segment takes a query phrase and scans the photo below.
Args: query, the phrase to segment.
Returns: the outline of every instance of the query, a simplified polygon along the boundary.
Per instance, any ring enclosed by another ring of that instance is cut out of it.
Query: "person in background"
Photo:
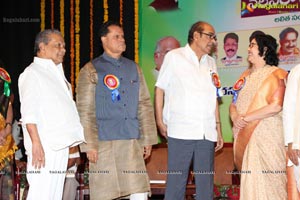
[[[68,161],[69,147],[75,146],[85,141],[83,131],[72,93],[71,86],[66,79],[63,70],[62,62],[66,51],[64,39],[58,30],[46,29],[37,34],[34,47],[36,56],[33,61],[24,71],[19,77],[19,90],[21,106],[21,119],[24,138],[24,144],[27,155],[27,178],[29,185],[29,189],[27,199],[30,200],[45,199],[58,200],[62,199],[63,190]]]
[[[280,45],[279,54],[280,59],[284,57],[285,56],[300,56],[300,51],[297,47],[298,31],[291,27],[290,27],[283,29],[279,35],[279,41]]]
[[[109,200],[127,196],[132,200],[146,200],[150,187],[148,175],[146,171],[144,159],[146,159],[150,156],[153,144],[157,144],[157,133],[154,115],[153,107],[151,103],[150,96],[142,71],[136,63],[122,56],[122,54],[126,49],[123,29],[118,22],[108,21],[101,26],[99,34],[104,51],[104,53],[85,65],[80,71],[77,90],[77,104],[87,143],[80,146],[81,150],[87,153],[87,157],[89,161],[89,170],[90,196],[92,200],[100,199],[103,200]]]
[[[248,60],[251,66],[244,71],[234,86],[235,95],[230,106],[230,116],[233,123],[234,147],[234,159],[235,165],[241,174],[241,181],[240,200],[272,199],[277,200],[287,199],[286,182],[285,152],[282,119],[282,108],[285,89],[285,83],[287,75],[286,71],[277,67],[279,60],[277,56],[277,46],[276,39],[269,35],[257,34],[253,36],[248,48]]]
[[[242,57],[237,55],[238,46],[239,38],[237,34],[232,32],[226,34],[223,41],[224,42],[224,46],[223,46],[226,56],[221,59],[221,61],[225,66],[238,65],[241,61],[242,63]]]
[[[193,168],[195,177],[196,189],[196,200],[203,200],[213,199],[214,173],[214,152],[220,150],[223,146],[223,140],[219,114],[217,88],[220,87],[215,60],[209,56],[216,41],[216,35],[213,26],[203,21],[200,21],[193,24],[189,30],[188,39],[188,44],[184,47],[172,50],[166,55],[159,74],[155,90],[155,110],[157,126],[160,132],[168,141],[168,164],[167,185],[165,196],[165,200],[183,200],[185,196],[186,186],[191,162],[193,161]]]
[[[175,37],[171,36],[165,36],[167,37],[163,37],[157,41],[154,53],[154,57],[155,67],[153,71],[153,72],[155,79],[157,79],[159,71],[163,62],[165,56],[170,50],[181,47],[180,46],[180,43]]]
[[[0,172],[1,170],[0,177],[0,199],[14,199],[15,197],[14,191],[13,168],[13,159],[14,153],[17,149],[17,147],[12,136],[12,130],[13,112],[12,103],[13,100],[10,88],[11,80],[10,76],[6,70],[5,70],[1,64],[0,69]]]

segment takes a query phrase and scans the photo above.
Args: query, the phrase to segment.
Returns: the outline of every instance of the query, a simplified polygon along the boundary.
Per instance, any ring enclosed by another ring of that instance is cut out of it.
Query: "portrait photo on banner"
[[[279,66],[283,68],[288,68],[300,62],[300,40],[299,35],[300,29],[300,25],[295,25],[291,26],[278,27],[247,30],[231,32],[222,32],[217,34],[218,38],[218,52],[215,54],[219,56],[216,58],[217,66],[221,68],[244,67],[248,66],[247,56],[248,54],[249,38],[254,31],[261,31],[265,33],[265,34],[269,34],[276,38],[278,46],[277,50],[280,61]]]

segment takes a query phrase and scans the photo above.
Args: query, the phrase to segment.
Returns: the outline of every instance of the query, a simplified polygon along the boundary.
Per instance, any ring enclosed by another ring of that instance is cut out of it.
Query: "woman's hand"
[[[234,139],[236,139],[240,130],[244,128],[249,122],[245,120],[245,116],[239,115],[238,115],[234,118],[233,123],[233,129],[232,127],[233,135]]]
[[[234,127],[237,129],[243,129],[248,123],[249,122],[245,120],[245,116],[239,115],[237,115],[237,116],[233,122]]]

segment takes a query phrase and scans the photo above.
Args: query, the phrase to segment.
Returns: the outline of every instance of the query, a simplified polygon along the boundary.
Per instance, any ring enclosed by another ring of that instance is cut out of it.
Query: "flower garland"
[[[138,51],[139,53],[139,32],[138,27],[139,29],[138,25],[139,21],[138,22],[139,16],[139,12],[138,14],[139,8],[138,10],[139,3],[138,5],[138,0],[135,0],[134,3],[134,24],[135,22],[134,27],[134,51],[135,55],[134,53],[135,62],[138,63],[139,61],[139,56]]]
[[[75,3],[75,84],[77,84],[78,80],[78,78],[80,70],[80,0],[76,0]]]
[[[74,61],[75,54],[74,45],[74,0],[70,0],[70,69],[70,78],[72,87],[72,91],[74,95],[74,93]]]
[[[94,52],[93,51],[94,47],[93,46],[93,39],[94,41],[93,34],[93,0],[90,0],[90,14],[89,12],[90,16],[90,59],[93,59]]]
[[[51,27],[53,30],[54,26],[54,0],[51,0]]]
[[[65,33],[64,20],[65,22],[64,15],[64,0],[60,0],[60,31],[63,37],[64,37]]]
[[[238,185],[216,185],[215,183],[214,187],[213,192],[214,190],[214,199],[226,199],[235,200],[239,200],[240,196],[240,186]]]
[[[41,12],[40,10],[40,16],[41,20],[40,27],[41,31],[45,29],[45,0],[41,0],[40,7]]]
[[[108,0],[104,0],[103,2],[104,14],[104,19],[103,17],[104,22],[108,21]]]
[[[123,0],[120,0],[120,23],[122,27],[123,24]]]

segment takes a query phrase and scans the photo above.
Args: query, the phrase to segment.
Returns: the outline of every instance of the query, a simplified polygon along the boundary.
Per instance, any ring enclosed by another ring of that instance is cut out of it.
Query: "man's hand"
[[[97,150],[92,149],[92,150],[87,151],[86,154],[87,152],[87,157],[90,162],[95,163],[97,162],[98,158],[98,154]]]
[[[288,158],[294,163],[294,165],[298,166],[299,164],[298,159],[300,156],[300,151],[296,149],[292,149],[292,144],[289,144],[287,154]]]
[[[32,167],[33,165],[35,169],[40,169],[40,168],[45,166],[45,155],[41,141],[39,135],[36,124],[26,124],[26,127],[30,136],[32,143]]]
[[[32,165],[35,169],[39,169],[45,166],[45,154],[42,146],[40,142],[37,142],[32,144]]]
[[[215,152],[216,152],[221,149],[223,148],[224,140],[223,142],[223,137],[222,136],[218,136],[217,143],[215,148]]]
[[[157,125],[158,127],[159,132],[163,137],[167,139],[168,135],[167,137],[167,126],[163,123],[161,123]]]
[[[152,149],[152,145],[148,145],[150,146],[145,146],[144,149],[144,153],[143,151],[144,157],[144,159],[147,159],[151,154]]]

